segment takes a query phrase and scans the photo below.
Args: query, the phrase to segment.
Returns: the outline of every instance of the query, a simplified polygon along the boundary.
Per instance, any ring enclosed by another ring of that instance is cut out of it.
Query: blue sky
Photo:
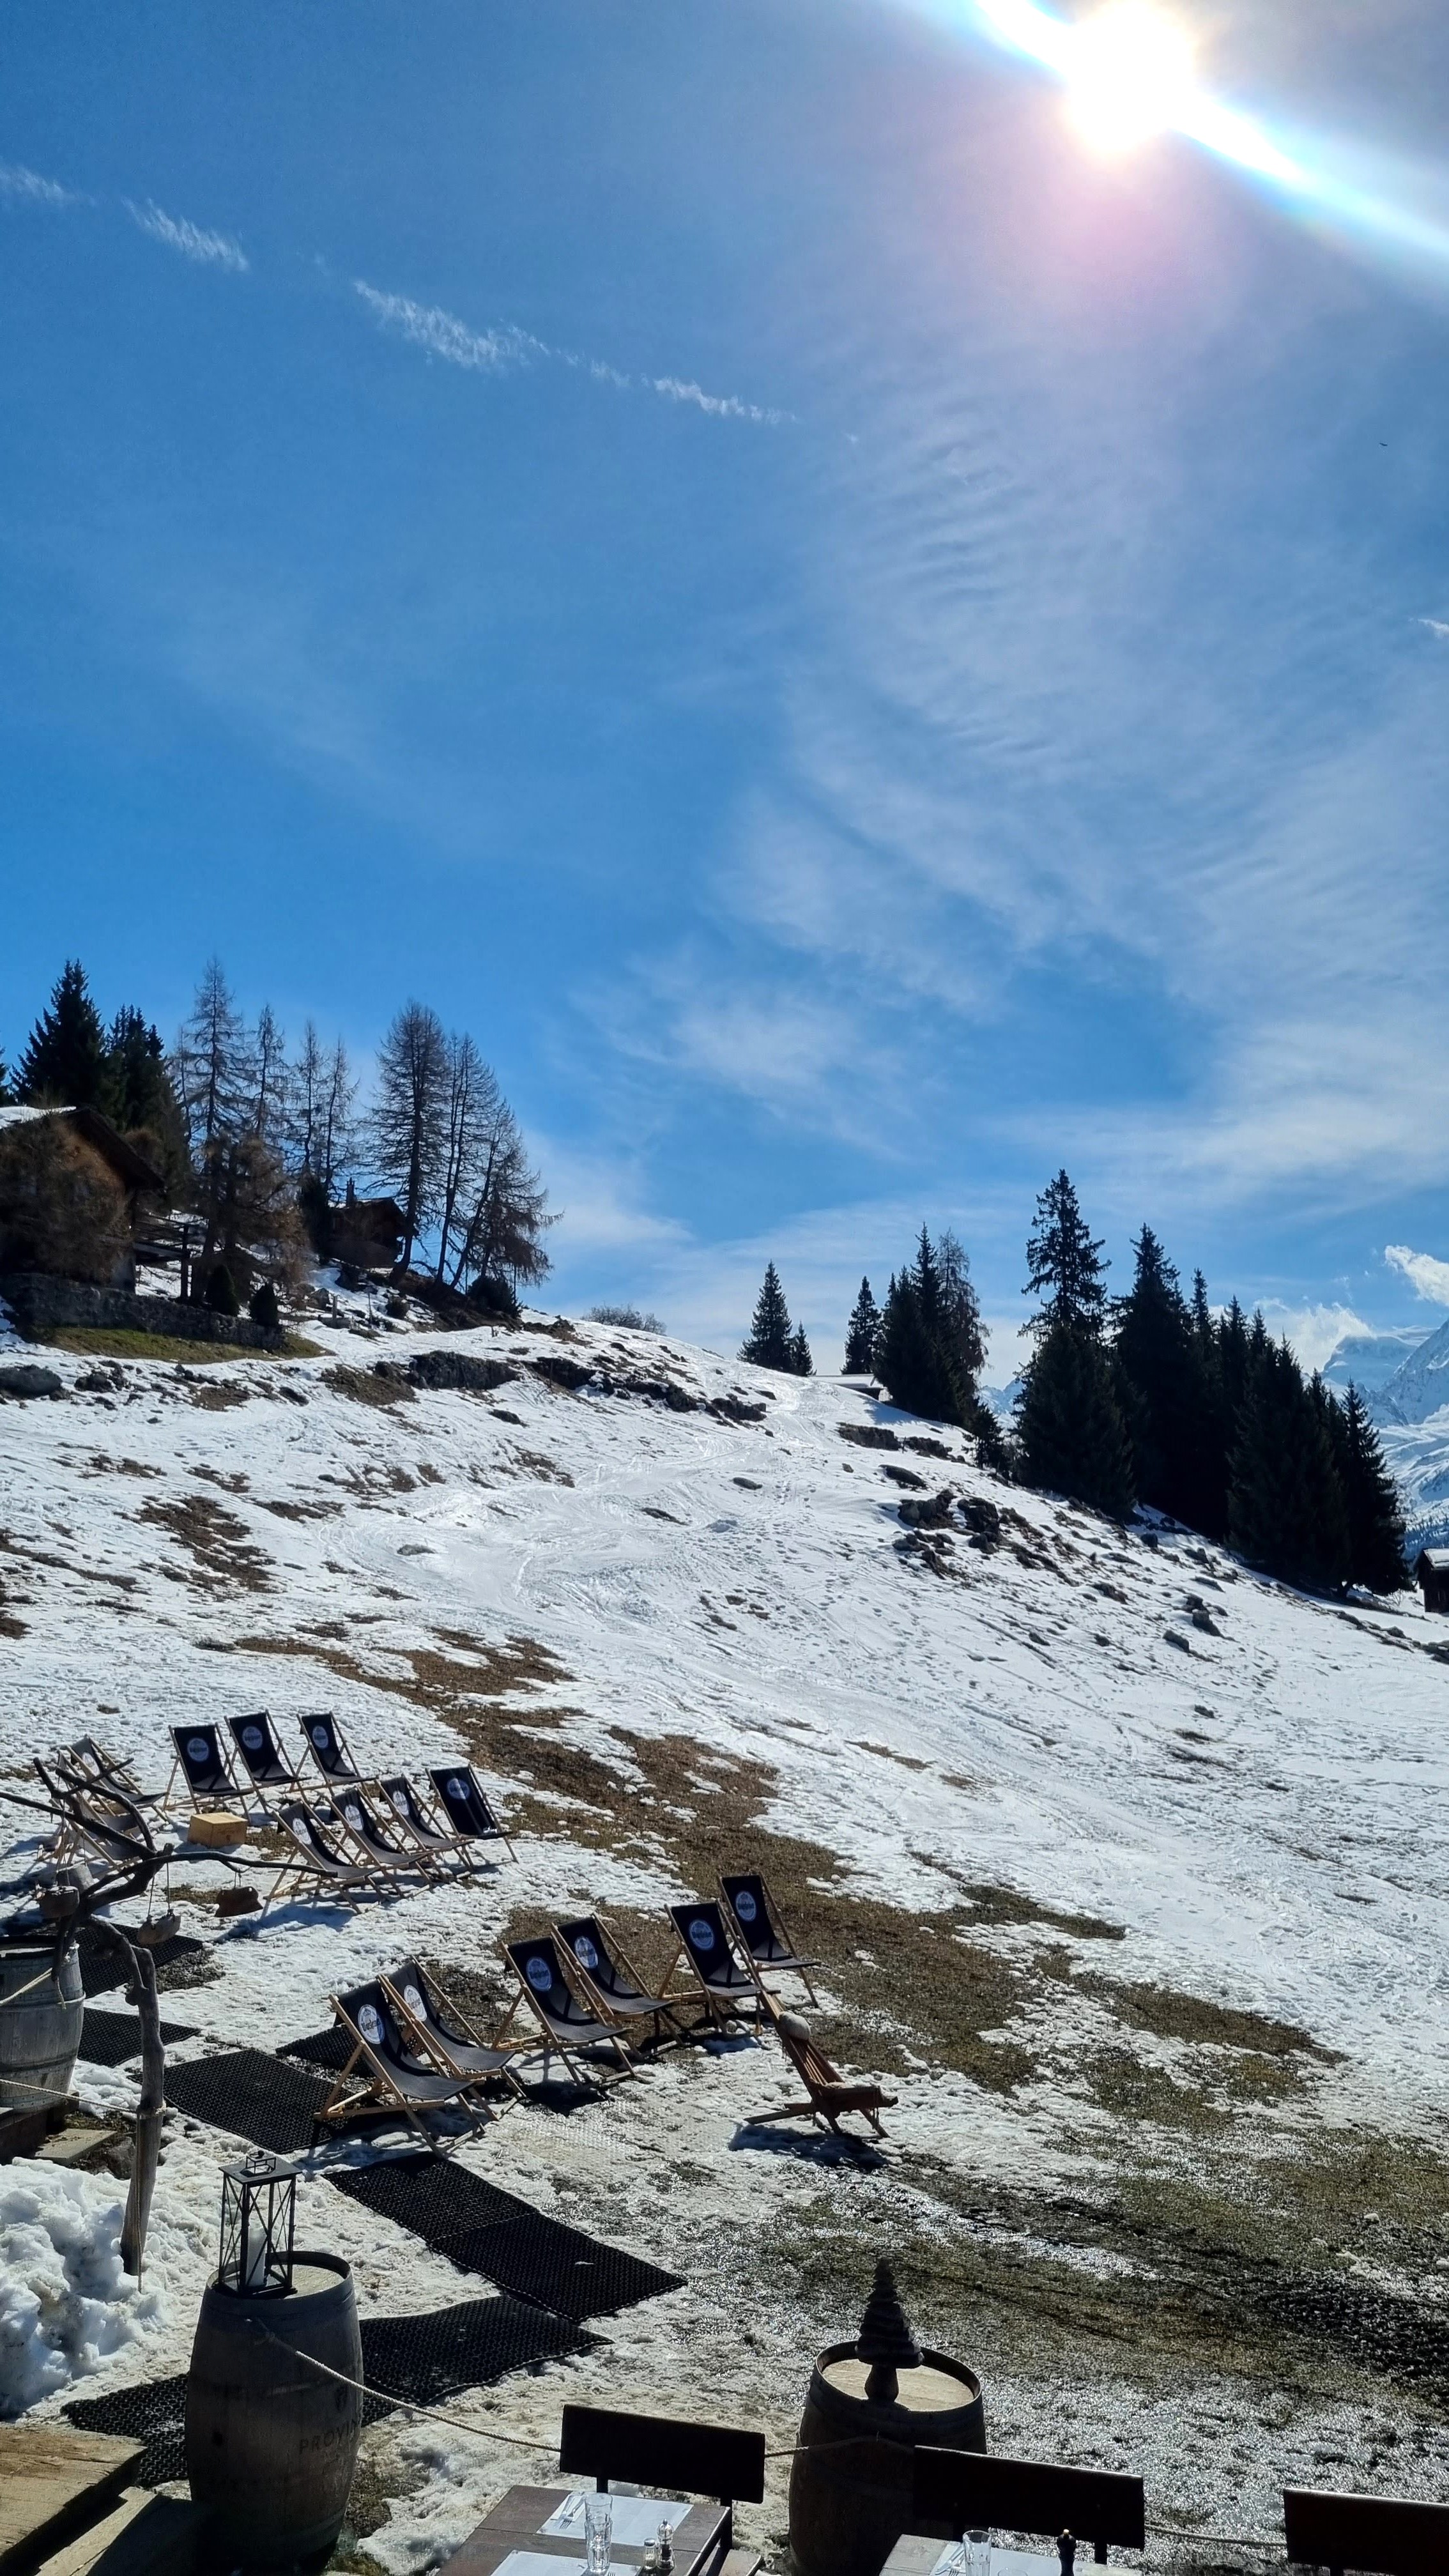
[[[881,1288],[923,1216],[966,1240],[1007,1371],[1034,1192],[1065,1161],[1125,1283],[1130,1235],[1147,1216],[1184,1267],[1296,1320],[1315,1357],[1338,1308],[1371,1322],[1438,1321],[1449,1273],[1385,1260],[1391,1243],[1443,1260],[1449,665],[1449,262],[1399,263],[1325,219],[1309,224],[1182,141],[1103,163],[1070,133],[1055,87],[956,8],[531,0],[528,9],[329,0],[288,10],[10,3],[0,24],[0,1045],[12,1054],[66,954],[83,956],[104,1008],[135,998],[169,1031],[213,951],[245,1000],[368,1049],[411,993],[473,1031],[502,1074],[565,1214],[553,1241],[562,1301],[633,1294],[717,1345],[739,1334],[767,1252],[826,1356],[864,1268]],[[1198,13],[1203,76],[1302,145],[1430,215],[1444,212],[1449,35],[1416,0],[1243,2]]]

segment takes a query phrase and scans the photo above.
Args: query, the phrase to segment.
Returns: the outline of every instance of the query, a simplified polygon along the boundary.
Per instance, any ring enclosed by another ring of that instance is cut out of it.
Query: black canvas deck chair
[[[707,2497],[727,2509],[720,2555],[709,2560],[710,2576],[754,2576],[763,2562],[754,2550],[733,2550],[732,2506],[737,2502],[763,2502],[766,2458],[765,2435],[750,2430],[642,2415],[567,2402],[562,2411],[559,2463],[561,2473],[594,2478],[598,2489],[606,2492],[612,2480],[669,2493]]]
[[[1346,2570],[1364,2571],[1364,2576],[1443,2576],[1449,2565],[1449,2505],[1324,2491],[1285,2489],[1283,2493],[1286,2552],[1288,2562],[1328,2568],[1333,2576],[1343,2576]]]
[[[426,1975],[416,1959],[408,1958],[394,1971],[383,1974],[382,1983],[409,2035],[442,2073],[477,2082],[498,2077],[520,2096],[523,2090],[511,2068],[518,2050],[487,2045],[457,2005]]]
[[[713,1900],[697,1900],[685,1905],[671,1905],[668,1910],[676,1932],[678,1945],[669,1972],[681,1956],[688,1963],[704,2001],[707,2020],[714,2022],[759,2018],[761,1990],[755,1974],[743,1967],[733,1948],[721,1906]]]
[[[599,1999],[585,1988],[576,1989],[570,1981],[561,1951],[551,1934],[502,1944],[503,1954],[517,1980],[520,1990],[495,2037],[501,2043],[523,2003],[531,2010],[544,2034],[544,2079],[553,2055],[560,2055],[576,2082],[587,2083],[589,2078],[576,2052],[606,2046],[612,2049],[624,2074],[636,2076],[620,2024],[601,2011]]]
[[[100,1863],[104,1872],[132,1869],[148,1857],[149,1837],[144,1819],[118,1792],[103,1790],[60,1755],[49,1764],[37,1757],[32,1765],[52,1806],[57,1826],[50,1856],[56,1860],[76,1858]]]
[[[404,1878],[419,1879],[434,1875],[429,1865],[380,1822],[361,1789],[345,1787],[331,1795],[328,1805],[344,1850],[349,1850],[380,1879],[400,1891]]]
[[[911,2530],[958,2540],[969,2530],[1003,2531],[1070,2539],[1091,2545],[1097,2563],[1106,2564],[1109,2544],[1140,2552],[1145,2546],[1144,2482],[1131,2475],[920,2446],[913,2453]],[[1071,2566],[1071,2554],[1064,2552],[1063,2567]]]
[[[419,2116],[427,2110],[456,2107],[478,2120],[490,2120],[494,2114],[479,2090],[480,2078],[445,2074],[433,2064],[410,2025],[400,2018],[382,1980],[374,1980],[331,1999],[334,2016],[353,2045],[347,2061],[317,2113],[318,2120],[338,2124],[368,2112],[394,2112],[405,2118],[429,2148],[433,2144]]]
[[[719,1883],[725,1907],[742,1953],[760,1980],[766,1971],[793,1972],[803,1983],[813,2006],[819,2004],[809,1971],[820,1963],[800,1953],[787,1930],[762,1874],[721,1875]]]
[[[293,1854],[279,1865],[262,1910],[264,1915],[276,1901],[298,1897],[315,1898],[323,1888],[345,1899],[380,1892],[375,1871],[361,1866],[329,1840],[324,1820],[318,1817],[300,1800],[280,1807],[277,1825],[292,1840]]]
[[[163,1807],[177,1805],[246,1808],[247,1797],[231,1770],[218,1726],[210,1723],[195,1723],[170,1729],[176,1753]],[[179,1772],[185,1784],[185,1799],[173,1799],[173,1786]]]
[[[876,2082],[848,2080],[818,2046],[804,2021],[781,2010],[776,1997],[761,1989],[761,2005],[808,2097],[804,2102],[792,2102],[751,2115],[745,2125],[754,2127],[800,2118],[814,2120],[838,2136],[848,2135],[838,2127],[843,2114],[861,2114],[879,2139],[886,2137],[878,2113],[896,2106],[896,2097],[888,2095]]]
[[[282,1752],[269,1713],[262,1711],[230,1719],[228,1725],[239,1756],[252,1787],[260,1793],[264,1804],[269,1797],[283,1797],[294,1802],[300,1791],[299,1777]]]
[[[381,1791],[396,1820],[396,1829],[408,1838],[420,1854],[429,1855],[444,1870],[455,1876],[480,1865],[473,1847],[444,1829],[439,1819],[405,1775],[396,1775],[380,1782]]]
[[[470,1764],[457,1764],[432,1768],[429,1774],[435,1788],[440,1813],[444,1816],[453,1835],[461,1841],[475,1844],[501,1840],[511,1859],[517,1858],[505,1828],[497,1817]]]
[[[586,1988],[597,1997],[602,2011],[624,2022],[653,2020],[655,2039],[663,2039],[666,2021],[677,2037],[688,2035],[680,2011],[688,1996],[670,1997],[651,1992],[611,1929],[606,1929],[595,1915],[555,1924],[555,1937],[571,1953]]]
[[[133,1805],[143,1808],[159,1804],[158,1793],[143,1790],[130,1766],[107,1752],[91,1735],[82,1735],[65,1749],[74,1766],[88,1772],[98,1785],[118,1792]]]
[[[317,1712],[300,1718],[299,1723],[310,1758],[330,1788],[363,1783],[363,1777],[353,1762],[338,1723],[330,1713]]]

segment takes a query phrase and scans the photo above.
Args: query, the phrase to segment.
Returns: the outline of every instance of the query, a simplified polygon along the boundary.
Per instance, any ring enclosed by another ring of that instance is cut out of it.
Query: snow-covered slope
[[[1202,2286],[1181,2270],[1230,2205],[1280,2208],[1270,2266],[1334,2264],[1358,2232],[1343,2140],[1385,2138],[1373,2297],[1400,2296],[1399,2168],[1421,2171],[1443,2113],[1449,1676],[1417,1603],[1330,1605],[1289,1595],[1179,1532],[1128,1531],[981,1476],[958,1435],[905,1420],[837,1382],[774,1378],[656,1338],[583,1325],[450,1335],[316,1328],[319,1360],[125,1368],[108,1388],[62,1354],[67,1400],[0,1407],[0,1788],[42,1747],[89,1727],[163,1778],[169,1724],[269,1705],[295,1741],[298,1711],[335,1706],[368,1769],[472,1751],[515,1827],[519,1857],[482,1893],[446,1888],[348,1916],[289,1908],[220,1939],[221,1979],[184,1997],[195,2050],[241,2036],[271,2048],[326,2021],[328,1994],[415,1947],[486,1978],[500,1929],[589,1901],[625,1914],[659,1967],[665,1900],[708,1888],[716,1868],[761,1858],[820,1948],[827,2043],[899,2094],[886,2163],[873,2173],[746,2119],[781,2093],[778,2062],[753,2048],[667,2060],[587,2114],[515,2111],[464,2153],[481,2171],[689,2275],[690,2288],[609,2322],[573,2383],[735,2408],[781,2433],[799,2405],[811,2343],[843,2330],[876,2246],[900,2245],[934,2331],[988,2366],[996,2441],[1058,2440],[1062,2358],[1087,2336],[1074,2456],[1156,2458],[1171,2497],[1186,2433],[1224,2394],[1210,2337],[1165,2358],[1159,2280],[1196,2317]],[[1331,2374],[1198,2480],[1190,2518],[1270,2509],[1275,2477],[1372,2433],[1351,2347],[1331,2348]],[[426,2565],[526,2459],[392,2432],[393,2519],[367,2546],[391,2570]],[[438,2305],[459,2276],[400,2232],[315,2189],[309,2215],[352,2255],[374,2306]],[[205,2265],[221,2140],[176,2134],[158,2193]],[[561,2396],[559,2368],[458,2405],[543,2447]],[[412,1388],[405,1372],[429,1353],[498,1360],[513,1374],[489,1394]],[[1435,2434],[1386,2389],[1406,2477],[1437,2477]],[[181,2367],[191,2326],[177,2288],[162,2367]],[[1266,2327],[1263,2352],[1231,2363],[1279,2386],[1282,2356]],[[898,1508],[942,1493],[944,1524],[912,1531]],[[714,2327],[723,2311],[748,2335],[722,2357]],[[91,2099],[123,2098],[126,2081],[91,2073]],[[1239,2246],[1230,2265],[1239,2305],[1253,2264]],[[1289,2171],[1316,2173],[1312,2221]]]

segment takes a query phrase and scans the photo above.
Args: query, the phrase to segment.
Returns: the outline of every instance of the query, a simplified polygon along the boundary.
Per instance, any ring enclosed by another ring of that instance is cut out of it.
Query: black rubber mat
[[[535,2306],[496,2296],[416,2316],[362,2320],[363,2379],[370,2386],[363,2410],[365,2424],[391,2414],[394,2400],[435,2406],[471,2387],[490,2384],[537,2361],[585,2348],[572,2324]],[[184,2434],[186,2379],[184,2374],[69,2403],[63,2411],[77,2427],[141,2442],[145,2449],[132,2481],[148,2488],[185,2479]]]
[[[422,2152],[329,2172],[328,2180],[369,2209],[405,2227],[431,2245],[442,2247],[449,2241],[531,2213],[528,2204],[465,2169]]]
[[[79,2057],[89,2063],[111,2068],[118,2067],[140,2055],[142,2042],[139,2016],[133,2012],[111,2012],[88,2007],[84,2017]],[[191,2028],[161,2021],[159,2033],[164,2044],[168,2045],[196,2036]]]
[[[340,2072],[346,2065],[356,2043],[337,2024],[329,2028],[296,2041],[283,2044],[283,2053],[289,2058],[317,2067]]]
[[[142,2383],[95,2398],[71,2402],[63,2410],[69,2420],[83,2430],[117,2436],[144,2444],[143,2457],[127,2481],[149,2488],[185,2479],[184,2422],[187,2380],[185,2373],[159,2381]]]
[[[607,2313],[682,2286],[682,2278],[552,2219],[467,2170],[420,2154],[332,2172],[328,2179],[369,2208],[412,2231],[459,2268],[493,2280],[503,2290],[573,2320]]]
[[[122,1952],[89,1922],[83,1923],[78,1936],[79,1964],[86,1996],[108,1992],[124,1984],[129,1973]],[[176,1934],[150,1951],[159,1971],[181,1960],[204,1955],[207,1945],[191,1936]],[[116,1928],[133,1939],[137,1926],[121,1922]]]
[[[167,2099],[176,2109],[217,2128],[277,2153],[305,2149],[312,2143],[315,2113],[331,2088],[325,2078],[253,2049],[209,2056],[167,2070]]]

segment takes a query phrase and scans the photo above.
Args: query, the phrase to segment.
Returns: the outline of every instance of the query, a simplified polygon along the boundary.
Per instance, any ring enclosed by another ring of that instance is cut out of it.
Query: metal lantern
[[[269,2152],[254,2151],[241,2161],[223,2170],[220,2251],[217,2287],[243,2297],[281,2296],[293,2289],[296,2173]]]

